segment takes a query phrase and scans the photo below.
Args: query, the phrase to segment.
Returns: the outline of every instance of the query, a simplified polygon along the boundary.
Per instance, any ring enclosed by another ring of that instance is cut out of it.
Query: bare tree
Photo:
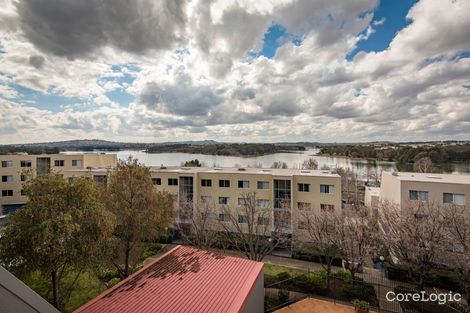
[[[188,201],[180,201],[177,211],[177,218],[175,221],[175,226],[179,231],[184,243],[190,245],[195,246],[201,249],[209,249],[215,246],[217,240],[218,222],[216,214],[215,205],[210,198],[206,198],[205,200],[197,201],[195,203]],[[187,196],[182,198],[187,199]]]
[[[450,227],[448,228],[450,237],[450,247],[454,247],[451,255],[447,255],[447,259],[451,264],[457,273],[459,280],[464,288],[466,301],[469,306],[468,310],[470,311],[470,214],[469,207],[459,206],[451,206],[446,211],[446,218]]]
[[[267,200],[258,199],[255,192],[250,192],[241,195],[237,204],[230,206],[228,205],[223,207],[223,212],[219,216],[219,220],[221,227],[225,232],[231,243],[235,248],[246,255],[246,257],[252,260],[260,261],[277,247],[284,245],[288,242],[289,236],[286,230],[290,227],[290,213],[287,209],[273,210],[271,203],[266,203]]]
[[[360,200],[364,198],[362,193],[360,194],[361,189],[360,183],[358,180],[357,174],[349,168],[337,168],[336,173],[340,175],[342,180],[342,197],[346,204],[351,204],[358,205],[360,204]]]
[[[413,170],[414,172],[427,173],[433,173],[438,172],[432,161],[429,157],[423,157],[419,159],[413,164]]]
[[[301,166],[302,169],[306,169],[317,170],[318,168],[318,163],[314,158],[310,158],[305,160],[304,160]]]
[[[421,290],[424,289],[425,280],[431,277],[431,270],[440,255],[444,254],[446,250],[447,235],[446,224],[443,207],[429,203],[418,202],[409,204],[406,209],[402,210],[397,206],[388,202],[384,202],[379,205],[379,224],[381,228],[383,237],[387,245],[392,256],[407,267],[411,278],[415,280]]]
[[[376,229],[370,214],[368,210],[364,207],[360,207],[353,210],[345,209],[340,216],[340,220],[336,224],[336,233],[334,237],[334,245],[339,249],[341,256],[345,263],[345,267],[350,273],[353,279],[355,278],[355,274],[359,272],[364,263],[365,259],[374,249],[374,242],[373,237]]]
[[[275,161],[271,166],[271,168],[280,169],[287,169],[288,167],[287,163],[282,161]]]
[[[329,288],[329,278],[331,271],[332,264],[334,259],[339,256],[339,251],[335,244],[337,240],[338,227],[341,220],[337,214],[329,211],[319,212],[312,211],[311,209],[303,208],[300,215],[301,220],[298,221],[300,230],[298,232],[303,239],[299,242],[301,246],[312,247],[319,255],[319,259],[322,266],[327,271],[326,282],[327,288]]]

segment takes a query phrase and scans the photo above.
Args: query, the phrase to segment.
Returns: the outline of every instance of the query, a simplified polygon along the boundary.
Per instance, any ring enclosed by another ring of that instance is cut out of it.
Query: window
[[[298,224],[298,229],[306,229],[307,227],[306,228],[306,223],[303,221],[299,221]]]
[[[25,167],[31,167],[32,165],[31,161],[27,160],[23,160],[21,161],[20,162],[20,166],[24,168]]]
[[[27,176],[22,174],[21,176],[20,174],[20,180],[23,182],[27,180]]]
[[[230,215],[228,214],[223,213],[219,214],[219,221],[224,222],[229,222],[230,220]]]
[[[2,190],[2,196],[5,197],[9,197],[13,196],[13,190]]]
[[[201,203],[204,204],[208,204],[212,202],[212,197],[210,196],[201,196]]]
[[[321,211],[323,211],[334,212],[335,208],[335,206],[330,204],[320,204]]]
[[[26,196],[26,192],[22,189],[20,193],[21,195],[22,196]]]
[[[177,186],[178,184],[178,179],[176,178],[168,178],[168,185],[171,186]]]
[[[230,187],[230,180],[219,180],[219,187],[228,188]]]
[[[238,188],[249,188],[249,181],[243,180],[239,180],[238,183]]]
[[[72,160],[72,166],[75,167],[81,167],[82,165],[82,160]]]
[[[260,189],[269,189],[269,182],[265,181],[258,181],[257,184],[257,188]]]
[[[211,187],[212,185],[212,180],[210,179],[201,179],[201,186],[204,187]]]
[[[153,185],[161,185],[161,178],[152,178],[152,181]]]
[[[238,205],[241,206],[249,205],[249,199],[247,198],[238,198]]]
[[[297,202],[297,208],[300,210],[311,210],[311,203],[303,202]]]
[[[320,187],[320,193],[327,194],[333,194],[334,192],[334,185],[325,185],[321,184]]]
[[[422,191],[410,190],[409,193],[409,199],[412,200],[417,200],[425,202],[429,201],[428,200],[429,195],[428,191]]]
[[[443,203],[449,204],[464,205],[465,205],[465,195],[461,194],[447,193],[443,193]]]
[[[2,176],[2,182],[12,182],[13,180],[13,176],[11,175],[5,175],[7,176]]]
[[[246,215],[238,215],[238,223],[242,223],[244,224],[248,223],[248,216]]]
[[[227,197],[219,197],[219,204],[224,205],[228,205],[229,203],[229,198]]]
[[[291,181],[289,180],[276,180],[278,179],[274,180],[274,208],[278,209],[290,209],[291,195]]]
[[[268,208],[269,206],[269,202],[270,204],[269,200],[263,199],[257,199],[257,207],[262,208]]]
[[[258,217],[257,222],[258,225],[269,225],[269,218],[267,217]]]
[[[2,161],[1,164],[2,168],[11,167],[13,167],[13,161]]]
[[[55,166],[58,167],[63,167],[64,165],[64,160],[55,160],[54,163]]]
[[[105,175],[94,175],[93,178],[97,186],[104,187],[107,185],[107,176]]]
[[[298,191],[301,192],[309,192],[309,187],[310,185],[308,184],[301,183],[297,184],[298,186]]]

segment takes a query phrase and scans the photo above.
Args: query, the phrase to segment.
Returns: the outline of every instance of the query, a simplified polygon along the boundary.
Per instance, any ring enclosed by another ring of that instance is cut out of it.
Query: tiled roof
[[[229,256],[225,256],[212,252],[184,246],[177,246],[140,270],[75,311],[77,313],[137,312],[141,313],[150,312],[205,312],[209,313],[230,312],[240,312],[257,280],[262,273],[263,263]]]

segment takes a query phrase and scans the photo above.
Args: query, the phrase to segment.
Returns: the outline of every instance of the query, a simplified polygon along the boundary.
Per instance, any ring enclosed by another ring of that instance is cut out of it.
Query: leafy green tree
[[[118,264],[114,264],[118,269],[123,277],[127,277],[131,272],[130,267],[136,263],[138,251],[137,247],[143,242],[155,240],[168,229],[172,221],[174,209],[174,204],[175,200],[173,195],[167,192],[159,192],[154,188],[149,168],[141,164],[135,159],[129,158],[127,161],[119,162],[116,170],[109,176],[107,189],[104,196],[106,205],[109,210],[115,214],[117,221],[117,227],[115,232],[118,242],[118,254],[124,256],[124,270]]]
[[[202,167],[202,163],[197,159],[195,159],[193,160],[187,161],[183,163],[182,162],[182,166],[187,167]]]
[[[104,246],[111,235],[114,227],[114,218],[105,208],[100,199],[100,194],[93,181],[88,178],[79,178],[67,180],[58,174],[50,173],[36,177],[25,184],[24,189],[29,198],[25,209],[19,211],[9,216],[9,223],[4,230],[0,239],[0,252],[1,262],[10,270],[20,275],[37,271],[50,279],[53,301],[53,305],[59,309],[67,302],[74,284],[82,271],[95,265],[103,256]],[[66,286],[65,277],[73,272],[77,275],[75,280]]]

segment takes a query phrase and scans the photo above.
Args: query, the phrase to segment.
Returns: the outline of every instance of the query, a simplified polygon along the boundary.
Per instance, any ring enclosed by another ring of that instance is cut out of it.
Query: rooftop
[[[262,168],[257,168],[243,167],[239,168],[235,167],[192,167],[172,166],[164,167],[151,167],[151,172],[174,172],[179,174],[190,173],[220,173],[243,174],[261,174],[277,176],[311,176],[334,177],[341,177],[337,174],[329,170],[317,170],[295,169],[284,169]]]
[[[257,280],[262,273],[263,263],[229,256],[225,256],[212,252],[184,246],[177,246],[140,270],[106,291],[93,300],[78,309],[74,313],[139,312],[206,312],[210,313],[223,312],[233,313],[240,312]]]
[[[470,175],[460,174],[447,174],[425,173],[403,172],[387,172],[383,171],[382,175],[387,175],[396,177],[398,180],[403,181],[431,182],[438,183],[444,183],[465,184],[470,184]]]

